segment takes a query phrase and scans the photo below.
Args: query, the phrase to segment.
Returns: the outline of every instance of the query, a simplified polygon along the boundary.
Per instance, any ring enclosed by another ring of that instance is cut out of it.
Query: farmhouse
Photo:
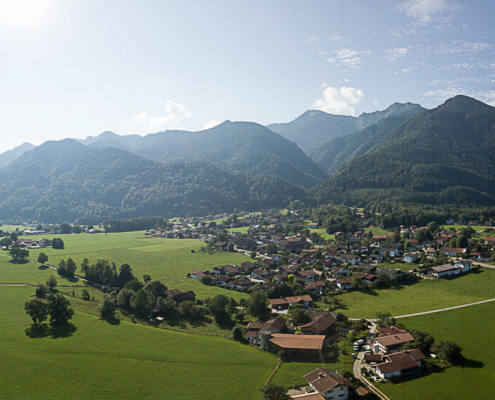
[[[262,330],[265,332],[276,333],[280,333],[285,328],[286,324],[286,320],[282,317],[278,316],[265,322],[257,321],[259,322],[250,322],[248,325],[248,331],[246,334],[246,339],[251,343],[257,345],[261,345],[260,332]]]
[[[164,293],[168,296],[166,297],[170,297],[178,304],[179,304],[184,301],[191,301],[195,302],[196,300],[196,296],[194,292],[193,291],[183,292],[182,292],[178,290],[168,290]]]
[[[466,252],[466,249],[464,248],[441,248],[440,251],[447,256],[452,256],[452,257],[459,253],[462,254]]]
[[[383,356],[382,363],[376,365],[376,373],[383,379],[389,379],[416,372],[419,372],[421,365],[421,361],[426,358],[423,353],[418,349],[414,349]]]
[[[379,350],[384,353],[393,353],[398,351],[403,344],[414,341],[414,337],[409,333],[401,333],[397,334],[392,334],[384,336],[377,337],[373,342],[378,345]]]
[[[351,385],[350,383],[335,372],[325,369],[319,368],[304,376],[304,377],[312,389],[325,399],[340,399],[344,400],[348,399],[349,394],[348,389]]]
[[[269,300],[270,305],[272,309],[280,309],[287,308],[290,306],[294,306],[299,304],[303,307],[307,308],[311,306],[313,301],[310,295],[302,295],[300,296],[293,296],[284,298],[274,299]]]
[[[304,335],[282,334],[272,334],[269,340],[270,346],[270,350],[277,353],[281,350],[285,351],[288,356],[319,356],[324,345],[325,336],[321,335]]]
[[[467,266],[466,267],[463,265],[457,266],[449,264],[445,264],[438,266],[432,267],[427,271],[427,275],[432,276],[436,278],[441,278],[454,275],[458,275],[464,271],[464,269],[469,270]]]
[[[301,326],[300,327],[302,334],[324,335],[328,335],[331,331],[335,323],[346,320],[346,317],[342,314],[330,312],[322,312],[309,311],[308,314],[312,320],[308,323]]]

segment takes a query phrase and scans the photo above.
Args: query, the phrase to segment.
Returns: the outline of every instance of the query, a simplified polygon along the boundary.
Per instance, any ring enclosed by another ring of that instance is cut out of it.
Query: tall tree
[[[68,299],[66,299],[63,295],[59,294],[50,294],[48,297],[48,308],[50,315],[50,322],[54,324],[62,324],[68,322],[73,316],[74,312]]]
[[[26,302],[24,307],[27,314],[32,318],[34,325],[38,325],[39,323],[43,322],[47,319],[48,315],[48,305],[44,301],[37,299],[33,299]]]

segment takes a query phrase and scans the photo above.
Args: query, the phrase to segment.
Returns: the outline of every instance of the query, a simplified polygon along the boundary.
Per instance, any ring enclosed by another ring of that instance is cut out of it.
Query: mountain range
[[[47,142],[35,148],[27,143],[0,156],[0,218],[18,217],[46,221],[81,220],[98,222],[107,218],[127,218],[145,216],[201,215],[240,208],[251,210],[273,207],[284,207],[294,200],[299,200],[308,205],[324,202],[364,205],[373,201],[390,201],[429,204],[465,204],[492,205],[495,199],[495,108],[465,96],[456,96],[430,111],[412,103],[396,103],[382,111],[361,115],[357,118],[334,116],[319,112],[308,111],[291,123],[268,127],[280,130],[280,134],[256,123],[227,121],[213,128],[197,132],[167,131],[143,136],[120,136],[110,132],[78,141],[69,139],[57,142]],[[291,138],[321,144],[305,152],[288,137],[290,132]],[[311,136],[311,125],[317,134]]]

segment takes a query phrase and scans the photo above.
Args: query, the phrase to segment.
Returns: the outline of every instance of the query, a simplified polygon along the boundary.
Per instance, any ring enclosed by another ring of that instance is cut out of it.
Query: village
[[[478,222],[473,220],[458,230],[447,225],[461,225],[448,219],[443,229],[435,223],[425,227],[399,226],[386,233],[373,234],[373,226],[357,211],[356,220],[360,229],[355,232],[337,232],[332,235],[322,235],[319,225],[294,212],[292,216],[242,213],[234,218],[228,215],[216,216],[218,222],[191,221],[183,220],[170,230],[158,229],[146,232],[147,237],[180,238],[195,238],[206,243],[202,251],[237,252],[249,256],[250,260],[237,265],[220,265],[210,270],[193,270],[187,276],[204,284],[247,293],[258,291],[266,293],[272,317],[249,322],[244,337],[251,345],[276,354],[285,359],[319,359],[323,362],[326,349],[339,337],[351,331],[355,341],[352,347],[354,363],[354,376],[320,368],[304,376],[308,386],[289,391],[293,399],[315,400],[320,399],[346,399],[351,396],[350,387],[361,399],[381,395],[368,382],[381,382],[416,373],[430,367],[436,356],[422,340],[396,324],[393,318],[354,321],[339,311],[338,293],[356,290],[364,291],[394,286],[406,281],[413,284],[416,280],[462,279],[462,275],[470,273],[476,264],[491,261],[495,236],[488,236],[492,229],[488,223],[484,229],[476,231],[470,227]],[[462,235],[461,242],[468,238],[466,247],[450,247]],[[195,296],[193,292],[179,293],[175,295]]]

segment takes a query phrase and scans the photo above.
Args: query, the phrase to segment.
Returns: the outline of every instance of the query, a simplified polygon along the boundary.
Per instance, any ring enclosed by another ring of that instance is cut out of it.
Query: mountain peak
[[[494,108],[491,106],[471,97],[464,95],[458,95],[454,97],[447,100],[441,105],[437,108],[438,110],[457,111],[471,112],[474,111],[486,111],[493,112]]]

